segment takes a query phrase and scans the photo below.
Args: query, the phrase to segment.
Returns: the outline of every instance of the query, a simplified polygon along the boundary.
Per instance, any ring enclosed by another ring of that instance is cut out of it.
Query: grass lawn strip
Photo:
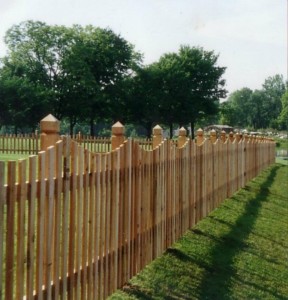
[[[244,188],[225,201],[207,217],[190,230],[176,243],[135,277],[121,290],[112,295],[109,299],[265,299],[287,299],[288,291],[288,195],[288,166],[275,164],[264,171]]]

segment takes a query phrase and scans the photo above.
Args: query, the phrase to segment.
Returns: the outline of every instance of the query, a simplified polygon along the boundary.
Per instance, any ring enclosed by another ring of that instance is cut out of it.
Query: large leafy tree
[[[221,122],[234,126],[241,127],[251,127],[255,129],[273,127],[278,127],[279,116],[283,105],[281,102],[281,98],[285,91],[285,86],[282,75],[276,75],[266,79],[261,90],[257,90],[253,91],[248,88],[243,88],[232,93],[227,100],[221,104]]]
[[[154,125],[161,122],[161,117],[162,109],[163,105],[161,101],[162,97],[162,92],[161,87],[163,79],[162,80],[162,75],[159,69],[156,64],[152,64],[141,68],[138,68],[135,75],[128,82],[127,92],[128,90],[127,99],[128,99],[127,106],[127,110],[128,120],[132,123],[137,124],[143,126],[146,130],[147,137],[151,137],[153,124]]]
[[[111,111],[108,104],[119,91],[115,86],[126,76],[130,75],[133,65],[137,63],[140,57],[133,49],[132,45],[109,29],[102,29],[91,26],[84,27],[76,25],[70,28],[62,26],[49,26],[42,22],[27,21],[11,27],[7,32],[5,39],[10,54],[3,60],[4,67],[16,70],[12,75],[41,88],[49,104],[47,113],[52,112],[58,119],[69,118],[71,132],[76,122],[80,120],[89,119],[92,125],[97,118],[104,118],[111,117]]]
[[[229,125],[240,127],[244,127],[251,123],[251,116],[250,114],[252,106],[251,98],[253,93],[252,89],[247,88],[243,88],[234,92],[229,96],[228,101],[221,104],[222,108],[222,112],[223,118]]]
[[[282,104],[282,109],[280,114],[278,118],[278,121],[280,129],[288,129],[288,92],[286,89],[286,91],[282,96],[281,100]]]
[[[283,95],[285,92],[285,85],[284,80],[282,75],[276,74],[275,76],[269,77],[266,79],[263,85],[263,90],[265,94],[264,109],[266,113],[269,120],[269,125],[273,127],[277,127],[277,119],[279,116],[281,112],[282,106],[281,99]]]
[[[14,126],[14,132],[35,129],[39,120],[43,118],[48,105],[47,99],[48,95],[48,91],[42,87],[36,82],[29,81],[28,78],[23,77],[21,68],[10,65],[0,69],[0,104],[1,108],[0,113],[0,125]]]
[[[190,124],[192,133],[192,137],[194,137],[194,129],[196,121],[207,115],[212,115],[217,113],[220,98],[226,97],[226,90],[224,89],[225,81],[222,77],[226,69],[217,65],[218,56],[212,51],[205,51],[201,48],[185,46],[181,46],[178,53],[167,54],[161,57],[157,65],[161,72],[163,80],[161,88],[162,90],[163,122],[167,122],[171,129],[171,123],[176,123],[180,125]]]
[[[102,29],[89,26],[83,28],[79,26],[77,28],[77,41],[72,49],[70,59],[68,65],[75,68],[72,74],[77,74],[82,85],[86,87],[86,91],[85,95],[87,105],[85,114],[89,119],[92,130],[94,121],[98,119],[111,119],[120,118],[119,112],[123,112],[125,105],[126,85],[127,79],[141,60],[140,54],[134,51],[133,46],[124,39],[109,29]],[[77,67],[72,63],[77,60],[79,65]]]
[[[212,51],[208,52],[200,48],[185,46],[181,46],[178,53],[169,53],[162,56],[159,61],[146,67],[138,72],[134,80],[137,97],[134,102],[138,117],[147,124],[147,127],[152,126],[153,120],[170,126],[170,137],[172,134],[173,124],[184,125],[190,124],[192,129],[192,134],[193,138],[195,122],[204,116],[216,114],[218,109],[219,99],[225,97],[226,91],[224,88],[225,82],[222,78],[225,68],[217,66],[217,62],[218,56]]]

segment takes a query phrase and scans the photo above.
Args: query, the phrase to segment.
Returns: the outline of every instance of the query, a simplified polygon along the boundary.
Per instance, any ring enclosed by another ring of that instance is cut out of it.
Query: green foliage
[[[0,76],[1,92],[1,103],[10,103],[10,107],[5,107],[5,112],[12,116],[19,110],[18,98],[23,97],[23,107],[41,112],[34,114],[34,119],[40,121],[39,115],[53,113],[58,119],[67,118],[70,124],[70,132],[77,122],[89,119],[91,123],[98,118],[111,118],[111,104],[119,93],[120,82],[126,77],[130,75],[132,70],[140,59],[140,55],[134,52],[132,45],[109,29],[101,29],[90,26],[82,27],[78,25],[69,28],[64,26],[49,26],[42,22],[27,21],[11,27],[7,32],[5,39],[10,54],[1,61],[3,65]],[[21,110],[21,119],[24,123],[27,113]],[[19,120],[12,120],[8,118],[7,122],[19,124]],[[4,117],[0,115],[3,125],[5,122]]]
[[[190,123],[193,128],[196,121],[201,121],[205,117],[217,114],[220,98],[225,97],[226,92],[224,88],[225,82],[222,78],[225,68],[217,66],[218,55],[211,51],[205,51],[201,48],[185,46],[181,46],[178,53],[169,53],[162,56],[159,61],[147,66],[141,67],[141,55],[134,51],[134,47],[120,36],[115,34],[112,30],[76,25],[69,27],[55,25],[51,26],[42,22],[28,21],[11,27],[6,33],[5,40],[9,50],[8,55],[2,59],[2,66],[0,70],[0,102],[2,109],[0,113],[0,125],[14,125],[19,128],[30,127],[35,128],[40,120],[50,112],[61,120],[68,120],[71,135],[77,124],[88,123],[93,136],[94,123],[104,121],[113,122],[118,121],[143,125],[150,137],[152,127],[156,122],[169,126],[172,135],[173,124],[184,125]]]
[[[286,89],[286,91],[283,95],[281,99],[282,105],[282,109],[277,121],[278,121],[279,127],[279,129],[284,130],[288,130],[288,92]]]
[[[283,124],[285,117],[285,113],[283,102],[281,105],[281,98],[285,91],[285,87],[283,79],[283,76],[277,75],[266,79],[261,90],[257,90],[253,91],[247,88],[243,88],[232,93],[226,102],[221,103],[221,113],[220,122],[223,124],[227,124],[232,126],[245,128],[249,127],[255,129],[272,127],[273,128],[278,128],[280,123],[283,128]],[[280,117],[283,110],[283,119]]]
[[[226,92],[224,88],[225,82],[222,78],[225,68],[217,66],[217,62],[218,56],[212,51],[205,51],[201,48],[185,46],[181,46],[178,53],[169,53],[162,56],[157,62],[137,71],[137,75],[133,79],[132,88],[132,97],[133,101],[131,114],[133,121],[137,120],[151,127],[154,122],[166,124],[170,127],[170,135],[172,135],[172,127],[174,123],[182,126],[190,123],[193,127],[196,121],[201,119],[204,116],[216,114],[218,110],[219,99],[225,97]]]

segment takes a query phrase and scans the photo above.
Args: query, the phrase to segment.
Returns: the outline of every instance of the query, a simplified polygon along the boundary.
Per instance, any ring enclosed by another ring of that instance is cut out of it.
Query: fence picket
[[[71,188],[69,214],[70,219],[69,220],[69,244],[68,267],[69,279],[68,292],[68,298],[74,299],[75,289],[75,263],[76,265],[75,259],[76,255],[75,252],[75,248],[76,240],[75,242],[76,232],[77,208],[76,204],[77,198],[77,178],[78,154],[77,143],[73,142],[71,144]]]
[[[2,299],[3,293],[3,267],[4,263],[3,256],[4,243],[1,242],[4,240],[4,220],[5,220],[4,216],[5,196],[4,191],[5,191],[4,187],[5,163],[1,161],[0,162],[0,299]]]
[[[26,290],[27,298],[32,300],[34,289],[34,282],[35,266],[34,262],[35,258],[35,226],[36,204],[36,195],[37,191],[36,180],[36,162],[37,156],[29,156],[29,182],[28,207],[28,225],[27,248],[27,282],[26,286],[27,286]]]
[[[62,163],[63,146],[63,142],[59,140],[56,144],[55,171],[55,187],[54,220],[55,218],[54,227],[54,254],[53,275],[54,291],[53,296],[56,300],[59,296],[60,284],[59,282],[61,257],[60,252],[61,224],[62,202],[61,195],[63,187],[62,175],[63,161]]]
[[[88,242],[89,222],[89,193],[88,189],[89,183],[89,166],[90,162],[89,157],[89,151],[85,149],[84,151],[83,180],[83,218],[82,241],[82,260],[81,258],[82,274],[81,279],[83,282],[81,286],[81,299],[87,299],[87,268],[88,250],[89,246]]]
[[[15,242],[14,224],[15,216],[16,194],[17,190],[16,183],[16,161],[9,161],[8,164],[8,175],[7,173],[8,180],[7,180],[9,188],[8,190],[7,207],[7,220],[6,231],[7,229],[6,238],[6,278],[5,295],[5,299],[14,299],[14,290],[15,286],[13,285],[14,281],[14,254]]]
[[[61,290],[63,299],[67,297],[68,287],[67,278],[69,275],[68,270],[69,272],[68,266],[69,267],[68,261],[69,243],[69,226],[68,222],[70,218],[69,214],[70,212],[70,208],[69,206],[70,200],[70,151],[71,147],[69,138],[65,138],[63,148],[63,189],[63,206],[61,220],[62,218],[62,227],[61,250],[61,260],[62,258],[61,270],[62,288]]]
[[[18,192],[17,217],[17,251],[16,274],[16,297],[19,299],[23,298],[24,292],[25,272],[24,274],[25,254],[24,255],[25,247],[24,241],[25,237],[25,213],[26,191],[26,160],[20,160],[18,163],[18,177],[19,175],[18,184],[18,188],[19,194]]]

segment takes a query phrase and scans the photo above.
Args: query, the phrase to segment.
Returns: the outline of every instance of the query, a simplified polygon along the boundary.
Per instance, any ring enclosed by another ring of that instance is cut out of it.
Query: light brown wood
[[[47,290],[47,298],[50,299],[52,298],[52,288],[51,283],[53,276],[53,252],[54,248],[53,241],[54,243],[53,237],[53,233],[54,215],[53,217],[54,209],[54,201],[55,185],[55,181],[53,180],[55,167],[55,147],[52,146],[47,149],[48,158],[47,160],[48,170],[48,193],[47,197],[45,201],[45,236],[44,241],[45,249],[44,262],[45,282],[45,286]]]
[[[5,202],[4,183],[5,167],[5,163],[1,161],[0,162],[0,299],[2,299],[3,295],[3,261],[4,263],[3,255],[4,243],[1,241],[4,241],[4,210]]]
[[[96,139],[78,134],[74,137],[77,142],[66,136],[54,146],[29,159],[20,163],[17,171],[15,162],[8,162],[7,185],[4,185],[5,164],[0,161],[0,241],[5,240],[6,248],[4,252],[2,241],[0,247],[0,262],[7,266],[4,275],[1,267],[2,284],[0,290],[5,287],[5,299],[23,298],[52,299],[105,299],[117,288],[122,287],[128,280],[169,247],[189,228],[206,216],[228,196],[232,194],[274,161],[275,142],[261,138],[232,136],[227,141],[223,133],[219,141],[213,134],[209,140],[204,138],[202,129],[197,135],[197,142],[188,140],[183,144],[161,139],[154,150],[145,150],[143,144],[130,140],[124,142],[111,152],[101,153],[92,153],[88,148],[99,150]],[[11,135],[8,142],[24,153],[30,151],[31,144],[27,135],[19,136]],[[3,150],[7,140],[0,137]],[[26,181],[26,168],[30,177]],[[16,172],[20,176],[17,183]],[[38,175],[35,169],[38,163]]]
[[[27,195],[26,188],[26,160],[20,160],[18,163],[18,185],[19,183],[18,195],[17,224],[17,260],[16,265],[17,263],[16,270],[16,297],[19,299],[23,298],[24,294],[24,289],[25,275],[24,270],[25,270],[24,266],[25,262],[25,242],[24,244],[25,238],[25,211],[26,193]]]
[[[61,229],[61,222],[62,208],[63,210],[61,195],[63,188],[62,174],[63,162],[62,156],[63,152],[63,142],[59,140],[56,144],[55,171],[55,178],[56,182],[55,191],[55,199],[54,220],[55,218],[54,227],[54,251],[53,278],[53,282],[55,286],[53,297],[58,300],[59,296],[60,290],[59,280],[61,267],[60,244],[61,238],[64,238],[61,235],[62,230]]]
[[[40,152],[38,156],[38,170],[39,186],[39,190],[38,195],[39,195],[37,207],[37,250],[36,273],[36,293],[39,299],[43,299],[43,292],[42,290],[44,282],[43,283],[44,279],[43,275],[44,271],[43,267],[44,261],[44,230],[45,198],[46,193],[45,170],[45,164],[46,152]]]
[[[26,294],[28,299],[32,299],[34,290],[35,263],[35,233],[36,227],[35,229],[36,201],[36,195],[37,191],[36,180],[36,175],[37,177],[36,170],[37,156],[29,156],[29,176],[30,190],[28,194],[28,225],[27,248],[27,253],[30,255],[27,255],[27,273]]]

